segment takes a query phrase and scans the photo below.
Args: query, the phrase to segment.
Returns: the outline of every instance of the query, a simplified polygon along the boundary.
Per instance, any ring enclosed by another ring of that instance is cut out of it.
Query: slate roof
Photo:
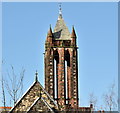
[[[59,14],[59,18],[58,19],[55,27],[53,32],[54,38],[54,40],[71,40],[70,32],[69,31],[63,19],[61,14]]]

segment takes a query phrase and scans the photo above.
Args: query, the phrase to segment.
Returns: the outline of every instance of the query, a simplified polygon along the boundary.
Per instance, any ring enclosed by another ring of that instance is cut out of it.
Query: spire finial
[[[36,83],[38,79],[37,76],[38,74],[36,69],[35,76],[36,74],[35,79]]]
[[[59,2],[59,16],[58,20],[62,19],[61,8],[61,2]]]
[[[59,14],[61,14],[61,2],[59,2]]]

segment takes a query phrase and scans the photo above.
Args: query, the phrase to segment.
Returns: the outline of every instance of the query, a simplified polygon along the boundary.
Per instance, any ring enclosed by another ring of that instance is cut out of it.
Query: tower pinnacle
[[[71,37],[74,38],[76,37],[76,32],[75,34],[74,25],[72,29]]]
[[[49,36],[51,37],[52,35],[51,23],[50,25],[48,35]]]

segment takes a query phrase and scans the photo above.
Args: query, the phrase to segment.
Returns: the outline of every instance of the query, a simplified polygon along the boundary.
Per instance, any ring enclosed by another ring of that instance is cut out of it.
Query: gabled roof
[[[59,14],[59,18],[58,19],[55,27],[53,32],[54,38],[54,40],[71,40],[70,32],[69,31],[63,19],[61,14]]]
[[[52,102],[56,109],[57,107],[58,109],[58,105],[57,104],[53,99],[47,92],[41,84],[37,81],[33,82],[33,83],[23,95],[17,102],[15,105],[16,106],[13,106],[11,110],[8,112],[10,113],[15,110],[16,107],[19,106],[19,103],[22,102],[22,101],[25,97],[28,93],[29,95],[29,93],[32,89],[33,88],[35,87],[33,86],[39,85],[39,86],[44,94],[47,96],[47,100],[48,99]],[[33,106],[31,105],[34,104],[34,103],[36,99],[37,98],[33,98],[33,103],[29,106]],[[26,111],[28,109],[27,107]],[[37,95],[36,94],[36,96],[37,96]]]
[[[11,109],[9,112],[10,113],[12,112],[17,105],[22,99],[29,91],[35,84],[36,82],[35,80],[33,83],[22,96]]]

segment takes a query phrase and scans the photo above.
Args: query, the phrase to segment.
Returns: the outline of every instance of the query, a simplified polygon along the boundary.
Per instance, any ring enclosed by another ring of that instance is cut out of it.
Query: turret
[[[74,28],[74,27],[73,25],[71,36],[71,44],[74,46],[76,46],[76,34]]]
[[[45,44],[51,46],[52,45],[53,35],[51,27],[51,26],[50,24],[49,32],[48,32]]]
[[[65,111],[69,108],[70,109],[77,109],[79,105],[78,98],[78,68],[77,53],[76,36],[74,28],[73,26],[72,32],[71,35],[68,28],[66,25],[61,13],[61,2],[59,5],[59,16],[57,22],[53,31],[53,33],[52,34],[51,25],[47,36],[47,44],[45,48],[45,88],[52,98],[55,99],[58,105],[60,110]]]

